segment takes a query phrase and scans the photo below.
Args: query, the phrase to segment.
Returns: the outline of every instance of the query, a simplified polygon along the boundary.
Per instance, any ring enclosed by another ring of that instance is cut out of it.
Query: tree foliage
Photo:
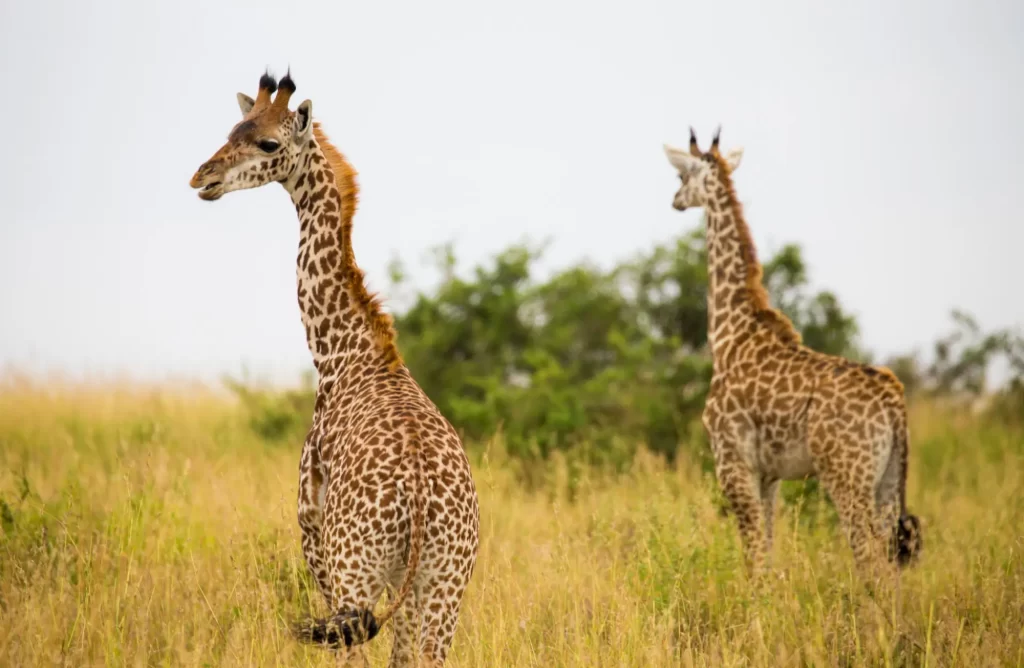
[[[515,245],[460,278],[450,247],[437,254],[442,281],[436,292],[417,294],[413,304],[396,318],[403,354],[414,376],[453,423],[471,439],[484,439],[501,429],[512,455],[540,456],[586,443],[594,458],[617,460],[641,443],[672,458],[681,442],[692,440],[710,380],[710,359],[707,353],[707,259],[703,228],[683,235],[607,271],[583,262],[541,280],[535,270],[541,249]],[[813,292],[808,285],[806,267],[798,246],[786,246],[765,263],[765,282],[774,302],[791,317],[811,347],[831,353],[858,356],[856,323],[831,292]],[[405,273],[397,266],[391,273],[402,282]]]

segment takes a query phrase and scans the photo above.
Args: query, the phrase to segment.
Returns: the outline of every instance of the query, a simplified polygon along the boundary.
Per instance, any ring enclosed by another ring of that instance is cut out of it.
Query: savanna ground
[[[481,501],[482,547],[449,663],[453,666],[1024,665],[1024,438],[1020,432],[925,404],[913,408],[910,507],[925,520],[925,553],[917,566],[903,575],[899,598],[874,599],[854,584],[850,554],[827,504],[786,503],[779,512],[774,560],[777,577],[759,594],[745,581],[734,520],[721,516],[714,484],[694,457],[680,456],[674,466],[641,452],[627,474],[600,473],[551,460],[523,486],[520,465],[505,456],[500,438],[469,445]],[[328,653],[296,645],[287,634],[287,622],[322,607],[301,557],[295,507],[299,446],[270,446],[253,435],[232,400],[202,389],[125,387],[43,389],[10,383],[0,393],[0,666],[71,665],[263,666],[332,665]],[[391,640],[387,630],[368,648],[372,665],[386,665]]]

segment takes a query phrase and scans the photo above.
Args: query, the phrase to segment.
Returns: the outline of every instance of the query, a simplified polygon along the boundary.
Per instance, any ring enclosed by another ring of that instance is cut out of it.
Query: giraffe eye
[[[277,150],[280,146],[279,142],[269,139],[264,139],[257,142],[257,146],[265,153],[272,153]]]

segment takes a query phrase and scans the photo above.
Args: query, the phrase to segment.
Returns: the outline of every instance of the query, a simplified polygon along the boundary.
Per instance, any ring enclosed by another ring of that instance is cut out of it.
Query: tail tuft
[[[380,627],[372,611],[368,609],[359,611],[341,612],[328,618],[304,620],[293,625],[292,631],[298,642],[320,645],[330,648],[337,648],[343,645],[349,647],[367,642],[376,636]]]
[[[892,547],[891,551],[892,557],[901,568],[911,565],[916,561],[923,548],[923,542],[919,518],[911,514],[902,514],[894,528],[892,539]]]

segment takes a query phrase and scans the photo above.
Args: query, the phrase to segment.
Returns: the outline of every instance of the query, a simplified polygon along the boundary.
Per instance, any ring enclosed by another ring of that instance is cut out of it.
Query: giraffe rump
[[[410,464],[412,487],[408,495],[410,518],[409,550],[403,582],[384,613],[378,619],[370,609],[354,611],[344,610],[326,618],[302,620],[292,625],[293,636],[300,642],[325,646],[329,648],[349,647],[367,642],[375,637],[379,631],[393,616],[411,592],[423,549],[425,528],[425,491],[420,438],[415,420],[411,414],[406,419],[407,429],[407,447],[405,458]]]

